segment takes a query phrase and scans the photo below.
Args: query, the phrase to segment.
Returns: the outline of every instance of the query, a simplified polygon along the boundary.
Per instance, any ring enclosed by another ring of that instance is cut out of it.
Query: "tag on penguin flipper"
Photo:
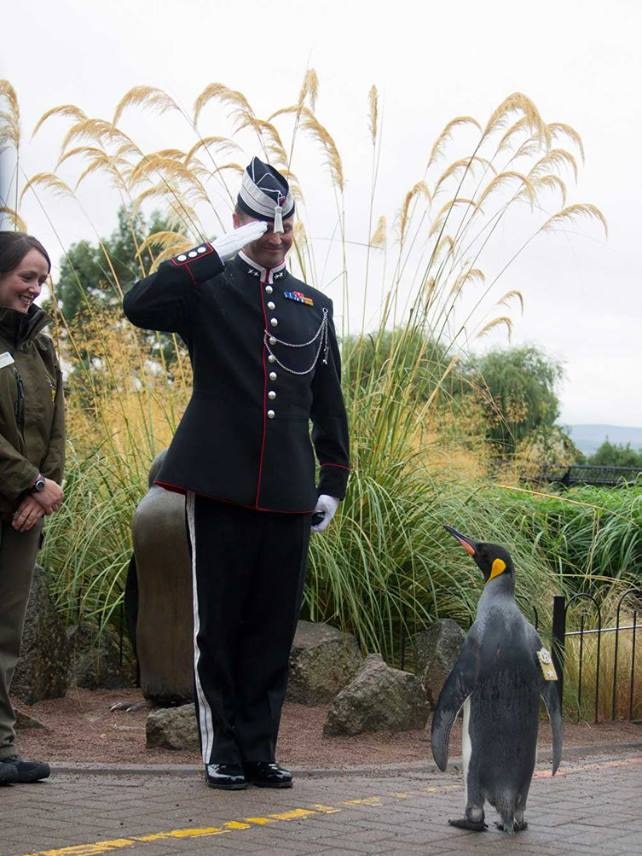
[[[0,369],[13,364],[14,360],[11,354],[7,351],[0,354]]]
[[[558,679],[550,652],[543,646],[536,654],[545,680],[551,681],[555,681]]]

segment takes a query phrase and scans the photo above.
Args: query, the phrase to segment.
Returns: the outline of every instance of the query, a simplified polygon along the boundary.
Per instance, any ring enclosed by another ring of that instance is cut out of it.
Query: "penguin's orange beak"
[[[445,524],[445,529],[457,540],[468,554],[472,557],[476,557],[477,547],[477,543],[473,540],[459,532],[455,528]]]

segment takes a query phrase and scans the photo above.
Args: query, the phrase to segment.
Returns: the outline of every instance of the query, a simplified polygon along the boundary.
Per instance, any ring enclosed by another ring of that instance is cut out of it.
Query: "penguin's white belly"
[[[468,772],[472,749],[470,733],[470,695],[463,704],[462,745],[463,774],[465,789],[465,799],[468,800]]]

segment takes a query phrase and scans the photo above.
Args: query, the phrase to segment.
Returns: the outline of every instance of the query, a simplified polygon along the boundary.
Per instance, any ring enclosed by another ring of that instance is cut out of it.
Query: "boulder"
[[[14,706],[14,710],[16,719],[15,724],[16,730],[25,730],[32,729],[49,731],[50,729],[43,723],[34,717],[28,714],[23,710]]]
[[[365,660],[354,636],[340,631],[324,623],[315,623],[299,620],[289,660],[289,671],[287,701],[311,705],[329,702],[350,682]]]
[[[422,684],[428,702],[433,709],[435,708],[443,685],[460,653],[465,637],[465,633],[457,623],[450,619],[443,619],[435,622],[415,637],[416,663],[416,673]]]
[[[324,727],[324,736],[351,735],[382,730],[397,731],[424,728],[428,715],[428,707],[421,683],[413,674],[389,667],[379,655],[370,654],[366,659],[363,666],[349,685],[338,694],[329,711]]]
[[[111,689],[136,686],[136,667],[129,641],[109,625],[102,629],[90,624],[72,625],[68,630],[69,647],[71,652],[70,673],[70,683],[75,686],[90,689],[104,688]]]
[[[64,623],[55,608],[48,590],[46,570],[36,564],[27,610],[20,657],[15,669],[10,691],[20,700],[28,704],[33,704],[44,699],[64,697],[68,686],[69,651]]]
[[[165,708],[152,712],[148,717],[146,723],[146,748],[167,748],[177,750],[199,750],[199,738],[195,714],[195,707],[193,703],[171,708]]]

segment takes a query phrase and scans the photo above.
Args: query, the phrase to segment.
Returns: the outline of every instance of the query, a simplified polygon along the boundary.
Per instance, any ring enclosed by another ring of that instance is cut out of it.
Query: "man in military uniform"
[[[193,393],[155,484],[185,494],[194,590],[194,661],[196,708],[206,779],[211,787],[240,790],[250,783],[266,787],[291,787],[292,775],[276,763],[275,747],[287,679],[288,659],[301,603],[310,530],[323,531],[344,495],[349,472],[347,419],[340,385],[340,360],[332,316],[332,303],[325,295],[289,274],[284,261],[293,241],[294,202],[285,178],[255,157],[245,170],[233,220],[235,229],[213,243],[205,243],[160,265],[156,273],[137,283],[124,298],[125,315],[138,327],[178,333],[188,347],[193,369]],[[315,455],[320,478],[315,486]]]

